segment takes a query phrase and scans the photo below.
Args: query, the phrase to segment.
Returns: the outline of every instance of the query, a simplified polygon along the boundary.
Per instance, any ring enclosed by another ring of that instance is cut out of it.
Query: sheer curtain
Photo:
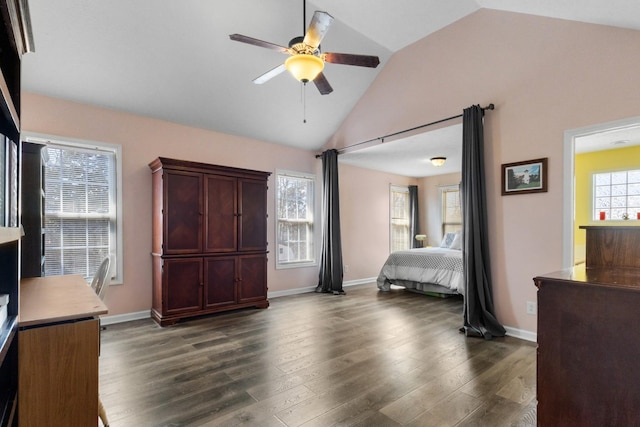
[[[410,235],[409,239],[411,243],[409,248],[414,248],[419,247],[415,236],[420,233],[419,220],[418,193],[418,188],[415,184],[408,187],[409,200],[409,231]]]
[[[483,111],[481,107],[476,105],[463,110],[463,138],[462,183],[461,187],[463,218],[463,259],[465,279],[464,300],[464,326],[460,329],[468,336],[480,336],[490,340],[493,336],[504,336],[506,332],[495,316],[492,293],[490,256],[489,249],[489,237],[487,223],[487,213],[483,147],[484,143],[483,132]]]
[[[341,241],[338,178],[338,150],[332,149],[322,153],[323,196],[322,201],[322,244],[318,285],[314,292],[318,292],[340,294],[344,294],[343,287],[343,267]]]

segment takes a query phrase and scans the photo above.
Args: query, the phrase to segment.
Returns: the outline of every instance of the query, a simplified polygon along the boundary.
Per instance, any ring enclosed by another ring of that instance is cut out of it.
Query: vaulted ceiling
[[[303,21],[303,0],[234,0],[230,1],[184,0],[29,0],[36,52],[24,56],[22,84],[27,91],[202,128],[310,150],[319,150],[337,129],[395,52],[481,8],[497,9],[636,29],[640,29],[640,2],[633,0],[584,0],[580,2],[565,0],[401,0],[309,0]],[[261,85],[252,84],[253,79],[283,62],[286,56],[278,52],[232,41],[228,35],[238,33],[286,46],[291,38],[301,35],[315,9],[329,12],[335,19],[322,43],[323,51],[378,55],[382,63],[377,69],[331,64],[327,64],[324,73],[335,91],[329,95],[321,96],[312,83],[304,87],[286,72]]]

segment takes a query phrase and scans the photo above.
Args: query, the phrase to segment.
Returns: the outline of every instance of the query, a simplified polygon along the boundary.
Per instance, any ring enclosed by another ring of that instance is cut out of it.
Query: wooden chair
[[[102,262],[94,275],[91,285],[92,288],[101,300],[104,300],[104,298],[110,277],[109,275],[110,269],[110,258],[106,257]]]

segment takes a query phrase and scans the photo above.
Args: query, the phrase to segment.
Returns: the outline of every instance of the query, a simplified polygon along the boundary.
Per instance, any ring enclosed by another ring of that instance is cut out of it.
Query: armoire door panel
[[[165,259],[163,269],[165,277],[164,282],[165,286],[163,298],[164,312],[170,314],[200,310],[202,306],[202,270],[203,262],[202,258],[181,258],[177,259]]]
[[[236,303],[236,281],[237,277],[236,270],[236,257],[216,257],[214,258],[205,258],[205,307],[208,308]]]
[[[240,235],[239,242],[239,250],[266,250],[267,246],[267,231],[266,227],[267,223],[267,185],[266,181],[244,180],[239,180],[239,190],[241,199],[240,212],[241,213],[239,231]]]
[[[240,303],[258,300],[263,300],[267,297],[266,279],[267,275],[266,262],[267,261],[266,254],[259,254],[255,255],[238,256],[239,268],[239,275],[240,279],[238,287],[238,302]]]
[[[236,250],[237,246],[237,190],[237,179],[232,177],[227,177],[215,175],[205,175],[205,204],[206,208],[205,215],[205,252],[231,252]]]
[[[165,182],[164,207],[165,227],[164,254],[197,253],[202,251],[202,236],[200,232],[202,217],[202,175],[193,173],[172,171],[165,174],[163,178]]]

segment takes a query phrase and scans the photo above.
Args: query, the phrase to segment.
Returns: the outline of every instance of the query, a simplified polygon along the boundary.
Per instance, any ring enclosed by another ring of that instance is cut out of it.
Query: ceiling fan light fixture
[[[314,55],[308,54],[295,54],[286,59],[285,64],[286,69],[298,80],[304,83],[314,80],[324,67],[324,61],[320,58]]]
[[[438,167],[443,166],[446,160],[446,157],[434,157],[430,159],[430,161],[434,166]]]

